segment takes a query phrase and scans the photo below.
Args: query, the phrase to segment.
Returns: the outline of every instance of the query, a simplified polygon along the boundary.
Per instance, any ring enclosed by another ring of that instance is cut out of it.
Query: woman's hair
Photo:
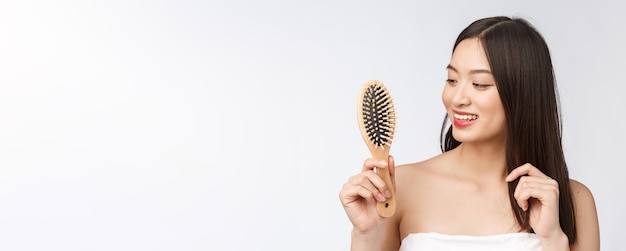
[[[576,230],[573,204],[570,190],[569,177],[561,142],[561,124],[559,113],[558,97],[550,54],[546,42],[537,30],[524,19],[504,17],[491,17],[475,21],[462,31],[454,44],[453,52],[461,41],[476,37],[482,44],[497,87],[506,117],[506,164],[508,172],[526,163],[530,163],[548,176],[556,180],[559,185],[559,216],[561,228],[573,244],[576,240]],[[509,196],[514,215],[519,225],[526,231],[532,231],[529,222],[529,214],[518,207],[513,194],[519,180],[509,183]],[[462,143],[452,137],[452,125],[444,133],[449,122],[446,117],[441,130],[441,147],[443,152],[454,149]]]

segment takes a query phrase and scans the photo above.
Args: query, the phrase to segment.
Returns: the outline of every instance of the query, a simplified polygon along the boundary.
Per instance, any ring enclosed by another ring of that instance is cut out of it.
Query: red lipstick
[[[475,122],[478,118],[478,115],[460,111],[453,111],[453,124],[457,127],[458,127],[462,128],[467,127],[475,123]]]

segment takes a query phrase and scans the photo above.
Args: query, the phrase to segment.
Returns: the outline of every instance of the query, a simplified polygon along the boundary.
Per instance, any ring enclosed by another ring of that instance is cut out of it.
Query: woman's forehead
[[[455,49],[452,55],[449,66],[450,66],[455,70],[459,72],[479,71],[490,70],[490,66],[481,42],[478,38],[472,38],[470,39],[466,39],[460,42]]]

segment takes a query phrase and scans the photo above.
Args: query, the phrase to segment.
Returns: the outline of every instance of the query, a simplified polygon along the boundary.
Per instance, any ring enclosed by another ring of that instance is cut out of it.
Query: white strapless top
[[[421,251],[425,250],[450,251],[455,251],[459,250],[468,251],[500,251],[504,250],[509,251],[541,251],[541,245],[539,237],[532,233],[512,233],[496,235],[482,236],[454,235],[448,235],[436,233],[413,233],[406,236],[401,242],[400,251]]]

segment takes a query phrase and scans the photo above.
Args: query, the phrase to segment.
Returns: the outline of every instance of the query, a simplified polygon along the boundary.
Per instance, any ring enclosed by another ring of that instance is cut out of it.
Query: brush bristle
[[[396,124],[396,120],[395,109],[390,95],[385,86],[379,83],[373,83],[365,87],[366,89],[364,93],[362,102],[363,104],[362,109],[363,121],[366,133],[370,140],[376,147],[381,147],[383,150],[385,145],[391,145]]]

